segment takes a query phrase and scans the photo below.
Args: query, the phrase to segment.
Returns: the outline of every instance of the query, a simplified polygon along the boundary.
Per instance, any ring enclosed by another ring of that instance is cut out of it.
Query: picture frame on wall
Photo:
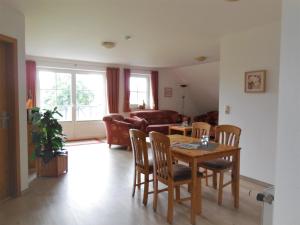
[[[165,87],[164,90],[164,97],[172,97],[172,88],[170,87]]]
[[[266,70],[260,70],[258,71],[253,71],[245,72],[245,92],[248,93],[260,93],[265,92],[266,86]]]

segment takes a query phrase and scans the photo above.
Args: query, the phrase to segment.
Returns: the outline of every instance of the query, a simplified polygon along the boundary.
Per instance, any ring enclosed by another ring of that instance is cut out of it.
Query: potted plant
[[[37,107],[32,109],[31,118],[33,127],[32,134],[32,141],[34,145],[35,149],[35,156],[37,164],[37,176],[58,176],[63,174],[67,172],[68,168],[68,156],[67,151],[63,149],[65,141],[65,135],[62,134],[62,126],[58,122],[57,117],[62,115],[58,112],[56,107],[52,110],[41,110]]]

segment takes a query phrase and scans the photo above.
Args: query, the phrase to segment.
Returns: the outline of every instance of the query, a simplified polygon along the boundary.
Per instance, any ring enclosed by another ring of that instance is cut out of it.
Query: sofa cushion
[[[132,119],[139,121],[140,121],[140,122],[145,124],[145,126],[148,126],[148,123],[146,119],[138,117],[139,116],[133,116]]]

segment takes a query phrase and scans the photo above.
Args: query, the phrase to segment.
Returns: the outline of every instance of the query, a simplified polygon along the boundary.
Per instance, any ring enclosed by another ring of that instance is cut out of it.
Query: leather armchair
[[[129,134],[129,130],[131,129],[135,129],[144,130],[145,128],[144,122],[140,120],[137,120],[133,118],[124,118],[122,115],[118,114],[112,114],[107,116],[106,115],[103,119],[106,127],[107,141],[108,145],[109,143],[109,148],[110,148],[112,144],[117,145],[125,146],[130,148],[131,144]]]

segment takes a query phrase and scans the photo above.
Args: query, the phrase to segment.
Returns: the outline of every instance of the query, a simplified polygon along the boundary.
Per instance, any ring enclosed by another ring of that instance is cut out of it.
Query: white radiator
[[[274,187],[270,187],[272,188],[265,189],[263,193],[259,193],[257,196],[257,200],[260,201],[262,201],[263,206],[261,218],[261,225],[272,225],[273,223],[273,210],[274,192]]]

